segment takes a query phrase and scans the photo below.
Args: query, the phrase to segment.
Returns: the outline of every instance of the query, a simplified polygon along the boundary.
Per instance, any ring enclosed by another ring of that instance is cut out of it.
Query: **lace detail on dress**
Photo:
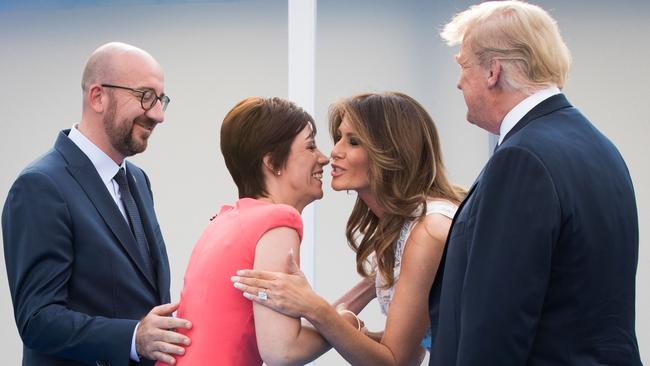
[[[395,248],[395,262],[393,274],[395,280],[393,286],[387,288],[383,286],[386,282],[380,272],[376,270],[376,262],[374,263],[376,272],[376,289],[377,299],[380,305],[381,310],[384,315],[387,315],[390,302],[392,301],[394,287],[399,277],[401,269],[401,260],[406,240],[409,237],[413,220],[407,220],[402,226]]]
[[[395,246],[395,264],[393,273],[394,277],[394,285],[388,288],[383,287],[386,282],[380,272],[376,271],[376,288],[377,299],[380,305],[381,310],[384,315],[387,315],[394,291],[395,286],[399,278],[401,270],[401,262],[405,244],[410,234],[415,223],[415,220],[407,220],[403,225]],[[426,215],[437,213],[442,214],[452,220],[458,207],[450,202],[445,200],[432,200],[427,203],[427,210]],[[429,344],[422,344],[428,349],[430,349],[430,341]],[[372,261],[376,270],[376,261]],[[430,337],[430,328],[427,333],[427,336]],[[413,216],[418,216],[417,210]]]

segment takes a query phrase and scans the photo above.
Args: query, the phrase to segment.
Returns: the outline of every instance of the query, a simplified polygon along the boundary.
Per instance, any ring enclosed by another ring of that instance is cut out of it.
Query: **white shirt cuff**
[[[135,342],[136,340],[136,334],[139,326],[139,322],[138,321],[135,328],[133,333],[131,346],[130,359],[137,362],[140,362],[140,359],[137,353],[136,348]]]

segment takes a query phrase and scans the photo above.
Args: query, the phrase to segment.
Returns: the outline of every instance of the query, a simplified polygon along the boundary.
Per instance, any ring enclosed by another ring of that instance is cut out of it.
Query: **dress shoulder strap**
[[[427,209],[426,216],[434,213],[442,214],[450,219],[454,219],[453,218],[458,208],[458,206],[453,203],[449,201],[440,199],[435,199],[437,200],[432,200],[427,202]]]

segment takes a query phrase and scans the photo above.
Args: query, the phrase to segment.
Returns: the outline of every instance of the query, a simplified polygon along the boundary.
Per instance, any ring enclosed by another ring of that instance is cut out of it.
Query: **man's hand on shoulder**
[[[183,355],[185,351],[184,347],[190,345],[190,339],[174,330],[180,328],[191,329],[191,324],[188,320],[172,317],[171,315],[178,307],[180,303],[163,304],[153,308],[141,321],[136,333],[136,350],[139,355],[148,359],[162,361],[170,365],[175,365],[175,358],[171,355]]]

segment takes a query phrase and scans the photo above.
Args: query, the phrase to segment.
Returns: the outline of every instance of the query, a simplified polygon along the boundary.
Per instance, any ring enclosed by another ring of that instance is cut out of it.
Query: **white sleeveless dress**
[[[412,230],[416,223],[415,220],[407,220],[403,225],[399,236],[396,241],[395,250],[394,283],[390,288],[383,288],[386,282],[380,272],[377,271],[376,280],[376,289],[377,299],[380,305],[383,314],[387,315],[391,300],[392,300],[394,289],[400,276],[402,255],[403,255],[405,244]],[[436,199],[427,202],[427,207],[426,216],[435,213],[441,214],[452,220],[458,207],[458,206],[446,200]],[[431,346],[431,329],[429,328],[426,335],[421,344],[425,349],[430,350]]]

